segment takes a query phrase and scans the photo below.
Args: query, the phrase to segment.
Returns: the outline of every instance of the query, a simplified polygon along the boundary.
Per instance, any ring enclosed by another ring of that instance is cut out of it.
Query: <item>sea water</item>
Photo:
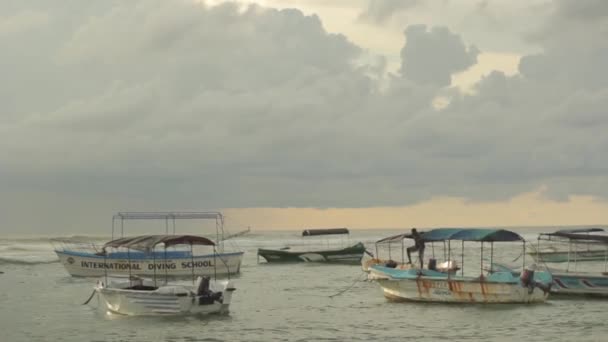
[[[96,279],[70,277],[58,261],[48,238],[0,238],[0,301],[0,341],[318,341],[448,341],[608,341],[608,300],[581,298],[564,300],[552,298],[546,303],[531,305],[486,305],[399,303],[387,301],[376,283],[365,281],[360,266],[312,264],[268,264],[257,260],[256,250],[261,247],[280,248],[289,244],[307,244],[296,232],[253,232],[230,242],[245,251],[241,274],[234,278],[236,289],[228,316],[129,317],[105,313],[95,297],[86,305],[81,305],[90,295]],[[486,243],[483,258],[478,244],[466,243],[465,248],[465,274],[480,274],[483,259],[487,265],[491,247]],[[522,262],[521,243],[500,244],[496,243],[492,255],[495,260],[517,265]],[[362,241],[374,252],[373,241],[401,231],[387,230],[352,230],[348,243]],[[438,260],[443,258],[442,245],[427,246],[427,257],[434,251]],[[461,260],[462,245],[452,242],[452,259]],[[394,244],[391,249],[392,259],[401,259],[401,244]],[[531,241],[535,240],[536,230],[522,229],[520,233]]]

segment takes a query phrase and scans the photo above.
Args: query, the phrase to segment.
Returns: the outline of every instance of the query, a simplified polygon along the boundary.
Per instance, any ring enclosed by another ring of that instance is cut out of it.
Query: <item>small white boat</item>
[[[112,313],[127,315],[208,314],[221,314],[228,313],[232,294],[235,289],[231,281],[224,281],[210,282],[208,277],[198,277],[196,284],[192,286],[182,285],[171,285],[155,286],[154,281],[137,277],[132,278],[114,279],[110,278],[108,283],[99,280],[94,290],[100,295],[108,311]]]
[[[99,277],[108,272],[112,275],[127,275],[152,276],[156,273],[162,273],[171,277],[187,277],[191,275],[193,268],[199,275],[233,275],[239,273],[243,256],[243,251],[226,250],[223,242],[232,236],[225,236],[223,227],[224,217],[220,212],[122,212],[113,216],[112,223],[112,241],[115,237],[115,233],[118,223],[120,228],[120,237],[124,237],[124,221],[131,220],[157,220],[164,221],[166,235],[169,235],[169,228],[171,224],[175,235],[175,220],[193,219],[210,220],[215,221],[215,239],[218,247],[212,250],[203,248],[196,251],[175,249],[156,252],[133,251],[129,254],[123,251],[117,251],[102,253],[99,247],[92,243],[84,241],[55,239],[53,242],[57,256],[70,275],[78,277]]]
[[[527,268],[520,278],[509,271],[491,272],[477,277],[445,273],[427,269],[413,269],[403,270],[376,265],[371,267],[370,277],[381,286],[385,297],[392,300],[432,302],[473,303],[523,303],[544,302],[549,294],[552,278],[548,272],[535,272],[533,267]],[[515,233],[506,230],[484,229],[461,229],[445,228],[431,230],[423,235],[424,242],[458,240],[463,242],[464,252],[464,241],[477,241],[482,243],[481,256],[481,267],[483,271],[483,242],[489,242],[491,246],[490,258],[493,259],[493,241],[523,241],[522,237]]]
[[[235,288],[231,280],[219,281],[215,278],[212,282],[209,277],[199,277],[194,281],[195,274],[192,268],[193,285],[175,284],[169,284],[167,276],[162,283],[156,275],[153,279],[146,279],[132,275],[126,278],[111,278],[107,276],[98,281],[94,289],[102,300],[108,312],[126,315],[164,315],[187,314],[221,314],[229,312],[229,307]],[[149,235],[131,238],[126,238],[110,241],[104,245],[104,250],[111,248],[125,248],[138,251],[152,251],[157,245],[162,245],[166,248],[177,245],[196,245],[215,246],[214,242],[204,237],[188,235]]]

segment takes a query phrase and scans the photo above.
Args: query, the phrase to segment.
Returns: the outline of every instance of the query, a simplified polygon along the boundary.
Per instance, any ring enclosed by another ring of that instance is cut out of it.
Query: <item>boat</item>
[[[531,245],[531,251],[527,253],[538,262],[557,263],[566,263],[572,261],[605,261],[608,255],[605,244],[601,239],[597,241],[597,237],[604,237],[608,240],[608,235],[602,234],[590,234],[593,233],[603,233],[606,231],[602,228],[584,228],[582,229],[573,229],[561,230],[551,233],[545,233],[539,234],[537,245]]]
[[[117,237],[125,237],[125,221],[134,220],[159,220],[165,224],[165,235],[170,235],[170,226],[175,234],[176,220],[208,220],[215,221],[215,245],[212,251],[207,248],[198,248],[194,256],[189,249],[174,248],[160,252],[138,251],[133,251],[128,255],[123,251],[115,251],[108,254],[102,252],[101,248],[87,240],[81,241],[58,239],[53,240],[55,251],[60,261],[70,275],[77,277],[100,277],[107,271],[114,275],[123,275],[130,274],[140,276],[152,276],[156,271],[161,271],[172,277],[189,277],[193,268],[202,275],[233,275],[239,273],[244,252],[240,251],[228,251],[225,247],[224,241],[228,238],[224,235],[224,216],[218,212],[120,212],[112,217],[112,241]],[[165,263],[157,264],[158,259],[167,259]]]
[[[522,242],[525,250],[525,240],[517,233],[501,229],[474,229],[438,228],[426,232],[422,237],[425,243],[446,241],[448,246],[447,257],[451,261],[451,241],[460,241],[462,246],[461,273],[456,274],[441,272],[431,269],[414,269],[402,270],[379,265],[371,266],[370,274],[381,287],[386,298],[390,300],[401,301],[456,303],[533,303],[546,301],[549,294],[552,279],[549,273],[535,270],[535,265],[528,266],[519,278],[507,270],[484,270],[484,244],[490,244],[490,265],[493,265],[494,242]],[[464,274],[464,242],[476,242],[481,243],[480,276],[468,276]]]
[[[127,278],[112,278],[108,276],[107,269],[105,267],[105,277],[99,280],[94,288],[94,292],[100,296],[107,312],[124,315],[155,315],[200,314],[221,314],[228,313],[233,292],[235,288],[231,280],[218,281],[216,277],[212,282],[209,276],[196,276],[195,268],[190,269],[193,285],[179,284],[170,284],[166,272],[164,276],[164,283],[159,281],[159,276],[155,273],[152,279],[147,279],[134,275],[131,271]],[[109,255],[108,249],[127,249],[128,253],[132,251],[153,252],[157,246],[163,246],[163,250],[176,245],[197,246],[215,246],[214,242],[204,237],[191,235],[145,235],[114,240],[106,243],[102,249],[103,254]],[[167,259],[163,259],[163,263],[167,264]]]
[[[590,234],[594,232],[604,232],[602,228],[592,228],[594,229],[563,230],[552,233],[539,234],[538,243],[534,250],[537,254],[536,260],[542,261],[544,269],[551,273],[553,277],[552,293],[556,295],[579,295],[608,297],[608,235],[602,234]],[[568,245],[565,262],[560,258],[556,258],[554,254],[541,254],[540,241],[562,242]],[[566,264],[566,268],[546,265],[552,263]],[[594,253],[592,257],[590,250]]]
[[[403,233],[383,238],[375,242],[375,254],[366,250],[361,260],[361,264],[362,270],[366,273],[370,272],[371,266],[378,265],[383,265],[388,267],[402,269],[401,270],[415,268],[413,265],[405,261],[405,255],[406,248],[404,243],[405,239],[413,239],[412,233]],[[435,246],[431,241],[431,252],[432,257],[429,262],[434,270],[441,272],[456,272],[459,268],[455,260],[453,260],[437,263],[435,253]],[[400,245],[397,248],[397,253],[400,254],[400,261],[395,260],[394,255],[394,244]],[[387,254],[388,258],[381,258],[381,251]],[[424,236],[424,232],[420,232],[420,236]]]
[[[318,262],[331,263],[356,264],[359,263],[365,251],[365,246],[360,241],[355,244],[345,247],[332,249],[330,248],[312,248],[308,247],[301,249],[286,247],[279,249],[258,249],[258,258],[261,257],[270,263]],[[349,230],[346,228],[328,228],[324,229],[307,229],[302,232],[302,237],[324,237],[332,235],[345,236],[349,236]]]

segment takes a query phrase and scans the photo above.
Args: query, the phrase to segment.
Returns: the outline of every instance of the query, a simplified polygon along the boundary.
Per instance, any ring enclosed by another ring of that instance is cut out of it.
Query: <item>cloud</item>
[[[4,35],[11,35],[43,27],[48,24],[48,16],[44,13],[33,11],[26,10],[7,17],[0,17],[0,38]]]
[[[477,57],[479,51],[474,45],[467,49],[462,40],[457,34],[453,34],[446,27],[435,27],[428,30],[425,25],[415,25],[407,27],[405,34],[407,43],[401,51],[402,63],[401,70],[401,74],[414,82],[422,84],[431,84],[439,86],[446,86],[450,85],[451,79],[451,75],[457,72],[465,70],[476,63]]]
[[[539,52],[522,57],[518,76],[491,72],[476,85],[474,94],[462,94],[449,87],[451,75],[475,64],[478,50],[465,45],[461,36],[445,27],[408,26],[400,74],[383,77],[375,65],[361,64],[366,52],[343,36],[326,32],[319,18],[293,9],[280,10],[227,3],[214,6],[185,1],[169,2],[159,0],[50,4],[44,2],[12,3],[10,9],[0,11],[13,18],[16,13],[40,13],[46,29],[9,30],[0,38],[7,49],[0,56],[0,72],[7,81],[0,83],[0,171],[2,214],[8,220],[26,208],[81,208],[89,214],[91,205],[102,205],[104,212],[117,210],[190,209],[233,207],[361,207],[412,204],[439,196],[458,196],[473,201],[503,199],[546,185],[545,196],[562,199],[574,194],[608,197],[608,159],[600,152],[608,149],[605,113],[608,103],[603,20],[577,21],[577,35],[546,35],[548,31],[563,32],[558,19],[566,12],[555,10],[536,36]],[[431,105],[438,96],[450,97],[450,103],[439,111]]]
[[[419,0],[369,0],[368,4],[366,9],[360,13],[359,20],[366,21],[376,24],[380,24],[388,20],[399,12],[407,10],[419,5]]]

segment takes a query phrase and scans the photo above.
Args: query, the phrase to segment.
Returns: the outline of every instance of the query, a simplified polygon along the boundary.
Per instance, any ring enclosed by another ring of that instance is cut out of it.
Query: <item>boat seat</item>
[[[182,286],[177,285],[175,286],[165,286],[158,288],[158,293],[167,294],[182,295],[186,295],[189,293],[187,289]]]

